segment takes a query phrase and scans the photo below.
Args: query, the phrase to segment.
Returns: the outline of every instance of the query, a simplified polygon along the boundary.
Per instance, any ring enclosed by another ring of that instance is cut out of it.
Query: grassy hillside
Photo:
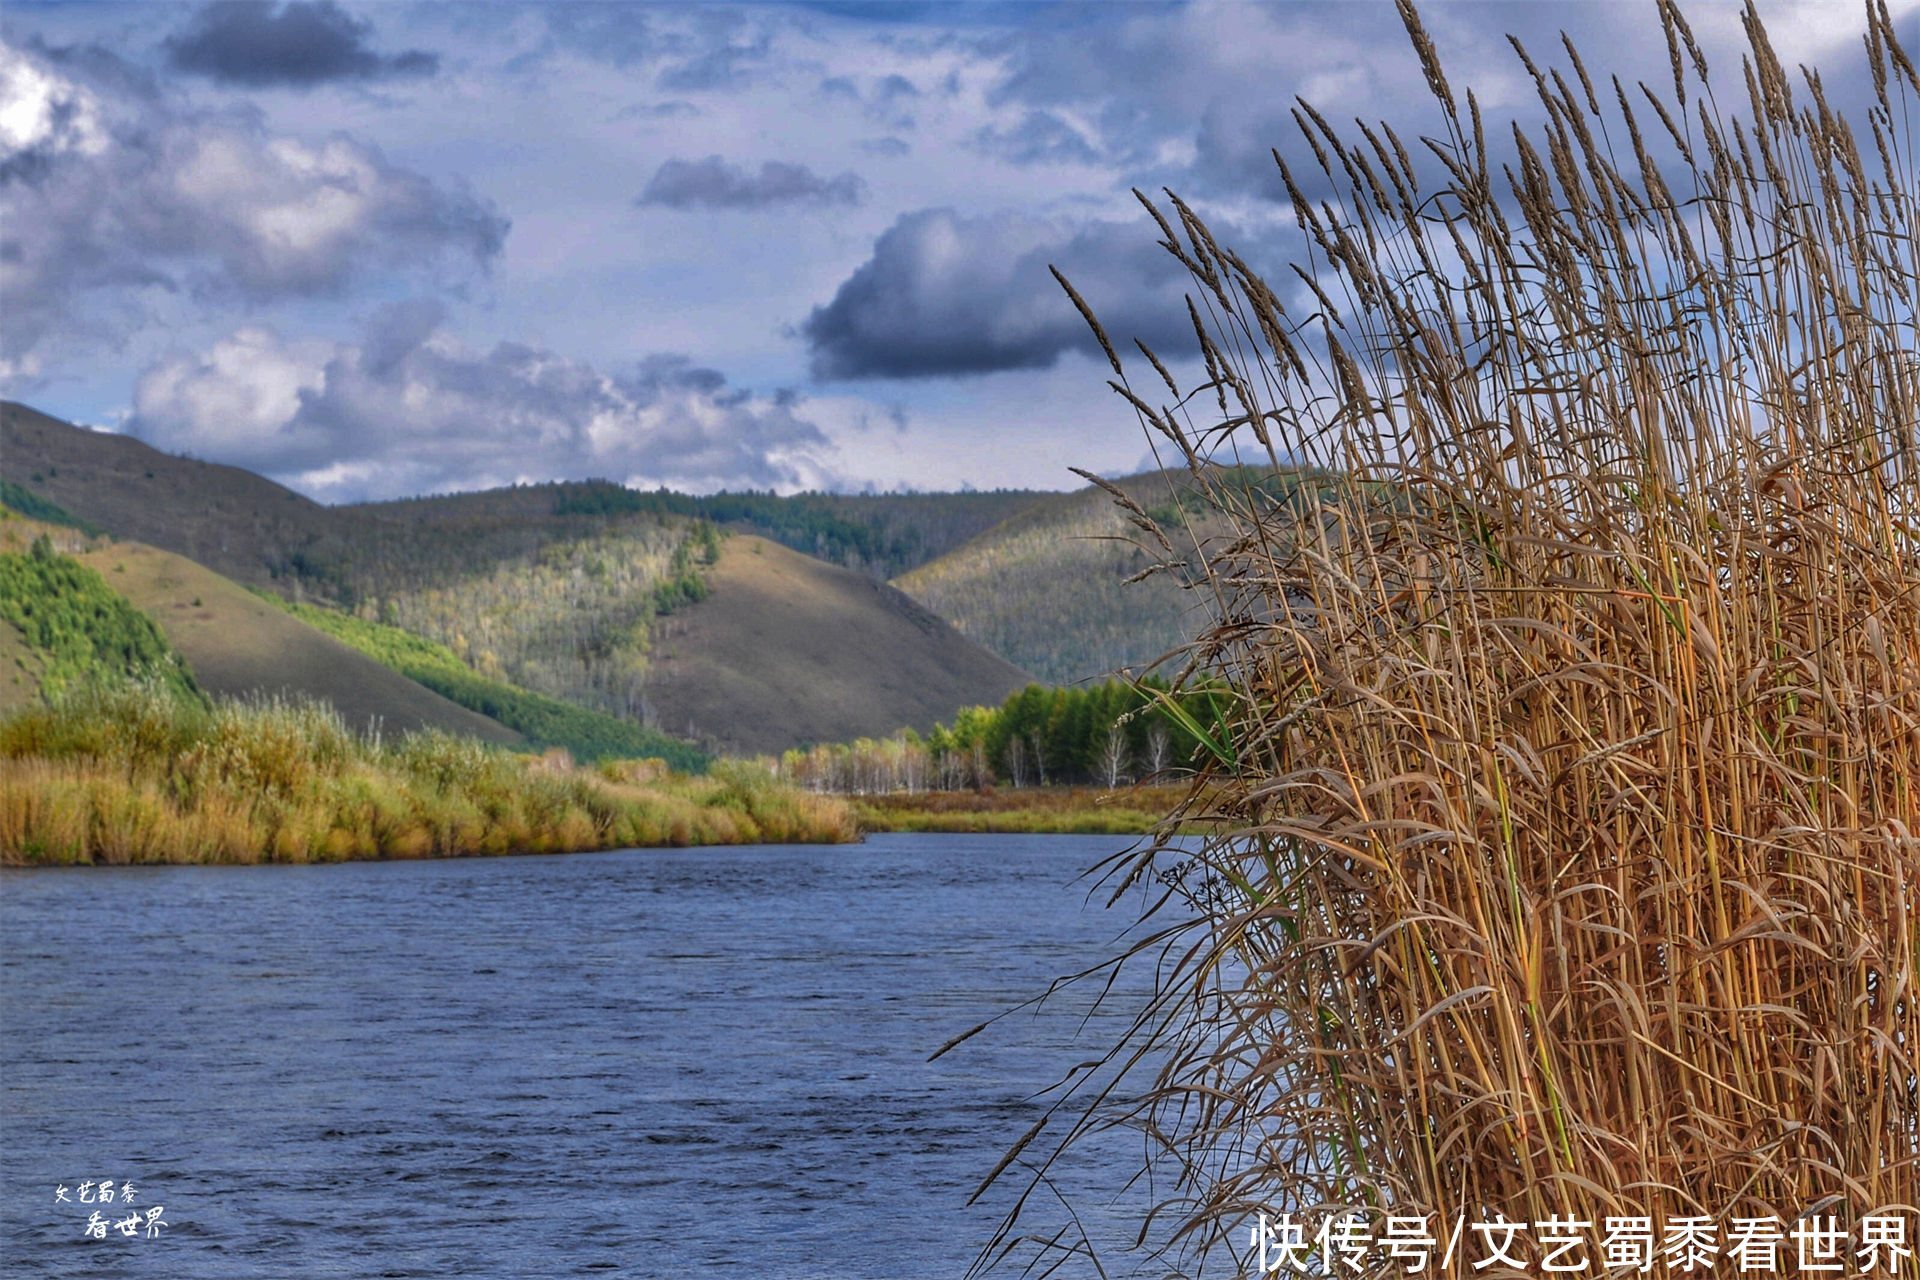
[[[459,706],[284,613],[233,582],[185,558],[135,543],[90,539],[9,514],[0,521],[0,553],[28,553],[34,540],[45,534],[118,597],[154,621],[170,649],[179,655],[205,693],[226,697],[291,696],[325,700],[357,727],[377,721],[389,733],[439,729],[502,744],[520,744],[520,734]],[[15,665],[0,675],[0,710],[39,700],[38,684],[50,667],[46,653],[25,645],[16,627],[0,627],[0,642],[11,632]],[[20,658],[39,662],[39,672],[27,696]]]
[[[535,748],[564,747],[576,758],[585,761],[627,758],[656,758],[681,771],[704,771],[709,759],[692,745],[632,722],[592,711],[479,675],[451,650],[396,627],[375,623],[315,605],[281,605],[296,617],[452,701],[520,732]]]
[[[80,429],[16,403],[0,403],[0,465],[6,480],[27,490],[33,500],[53,503],[77,519],[114,534],[181,554],[243,583],[265,584],[315,550],[336,525],[326,508],[247,471],[164,454],[128,436]]]
[[[842,741],[885,734],[904,726],[930,727],[964,706],[998,702],[1030,679],[1024,671],[972,644],[941,619],[899,592],[858,573],[821,562],[754,535],[729,538],[711,575],[710,598],[677,611],[661,628],[653,656],[658,674],[652,694],[662,726],[716,741],[733,753],[772,753],[809,741]]]
[[[152,681],[174,696],[195,700],[202,697],[191,675],[152,620],[109,587],[99,574],[70,556],[54,551],[50,537],[42,532],[25,552],[0,551],[0,629],[11,630],[13,652],[34,658],[31,668],[23,660],[15,670],[33,672],[38,697],[51,700],[85,686],[134,679]]]
[[[1106,492],[1091,486],[1078,492],[1049,496],[950,553],[894,580],[894,585],[951,622],[960,632],[1052,684],[1065,684],[1152,662],[1190,636],[1197,620],[1194,601],[1165,574],[1129,584],[1128,580],[1165,555],[1134,526]],[[1144,505],[1174,519],[1175,481],[1156,473],[1121,482]]]
[[[792,548],[884,578],[931,560],[1045,496],[1025,491],[884,495],[726,493],[707,496],[636,492],[607,482],[559,483],[329,508],[243,470],[167,455],[127,436],[79,429],[16,402],[0,402],[0,470],[32,500],[50,502],[111,532],[188,556],[246,584],[271,585],[283,595],[312,594],[352,607],[366,598],[442,585],[451,579],[489,571],[495,563],[534,556],[547,544],[642,528],[688,528],[698,519],[767,536]]]

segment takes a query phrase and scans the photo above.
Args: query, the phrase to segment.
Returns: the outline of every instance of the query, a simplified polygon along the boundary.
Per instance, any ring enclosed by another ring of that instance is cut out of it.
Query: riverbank
[[[210,709],[148,688],[126,688],[23,711],[0,723],[0,865],[302,862],[588,851],[626,847],[851,841],[860,835],[850,806],[838,798],[802,793],[746,766],[719,766],[703,777],[672,774],[654,761],[617,762],[581,769],[561,751],[538,757],[516,755],[444,733],[424,733],[389,743],[359,737],[327,707],[279,702],[225,703]]]
[[[995,788],[982,791],[931,791],[854,797],[850,804],[863,832],[1143,835],[1153,830],[1187,793],[1185,783],[1107,788],[1083,787]]]

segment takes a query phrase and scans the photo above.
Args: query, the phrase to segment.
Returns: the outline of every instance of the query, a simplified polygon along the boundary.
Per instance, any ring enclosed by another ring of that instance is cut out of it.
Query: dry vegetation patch
[[[1883,4],[1868,9],[1872,111],[1851,125],[1828,106],[1818,74],[1787,72],[1751,11],[1745,65],[1713,80],[1679,11],[1661,2],[1673,83],[1627,87],[1518,54],[1538,88],[1545,124],[1497,143],[1471,94],[1452,87],[1410,5],[1402,5],[1441,117],[1437,137],[1414,143],[1382,125],[1343,135],[1304,105],[1296,119],[1334,199],[1311,200],[1283,163],[1304,240],[1305,310],[1293,309],[1177,199],[1154,214],[1192,278],[1207,384],[1183,392],[1158,364],[1137,381],[1115,356],[1116,387],[1190,467],[1232,534],[1203,542],[1136,509],[1145,533],[1206,562],[1214,623],[1188,650],[1193,676],[1232,689],[1235,709],[1184,815],[1213,814],[1232,828],[1197,853],[1163,849],[1116,864],[1116,876],[1167,890],[1155,919],[1173,969],[1118,1061],[1150,1069],[1118,1116],[1147,1130],[1180,1177],[1163,1207],[1197,1250],[1244,1247],[1252,1214],[1428,1214],[1430,1222],[1708,1216],[1722,1233],[1734,1217],[1907,1213],[1920,1201],[1920,903],[1920,234],[1911,130],[1920,84]],[[1308,513],[1277,507],[1210,466],[1230,438],[1336,479]]]

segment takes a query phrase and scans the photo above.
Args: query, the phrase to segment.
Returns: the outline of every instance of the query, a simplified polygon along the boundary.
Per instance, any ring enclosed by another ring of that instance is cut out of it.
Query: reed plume
[[[1211,731],[1208,766],[1177,817],[1221,824],[1198,853],[1161,843],[1112,866],[1123,886],[1171,885],[1152,912],[1154,949],[1173,964],[1116,1062],[1152,1080],[1105,1096],[1178,1174],[1178,1190],[1157,1207],[1189,1264],[1226,1249],[1248,1271],[1254,1215],[1424,1215],[1444,1233],[1458,1221],[1601,1222],[1609,1215],[1732,1218],[1920,1213],[1920,960],[1920,239],[1912,129],[1920,84],[1882,0],[1866,9],[1873,104],[1859,130],[1829,105],[1818,73],[1786,71],[1751,7],[1735,107],[1670,0],[1655,7],[1670,50],[1670,86],[1595,80],[1569,44],[1564,71],[1514,47],[1540,98],[1540,124],[1491,138],[1473,92],[1450,83],[1411,3],[1401,2],[1443,129],[1415,144],[1381,124],[1346,137],[1303,103],[1295,119],[1334,199],[1309,199],[1298,162],[1277,156],[1306,248],[1293,279],[1273,288],[1173,195],[1147,205],[1189,273],[1204,383],[1181,391],[1157,358],[1149,392],[1120,372],[1114,386],[1188,467],[1230,536],[1153,529],[1203,564],[1213,623],[1182,652],[1184,686],[1214,688],[1230,708]],[[1249,457],[1318,479],[1281,500],[1236,468]]]

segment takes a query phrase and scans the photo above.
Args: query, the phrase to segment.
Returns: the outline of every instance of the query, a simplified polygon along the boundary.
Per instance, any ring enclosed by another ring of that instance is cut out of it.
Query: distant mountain
[[[556,486],[555,513],[648,512],[706,519],[723,527],[756,533],[800,552],[884,580],[919,566],[1051,495],[1042,491],[1007,490],[912,494],[835,494],[811,492],[782,496],[766,493],[723,493],[702,496],[630,490],[602,481]]]
[[[1142,668],[1191,638],[1200,621],[1199,601],[1166,573],[1129,583],[1129,579],[1167,556],[1127,516],[1105,490],[1092,486],[1072,493],[1050,495],[943,556],[895,579],[893,584],[951,622],[962,633],[1053,685],[1103,677],[1123,667]],[[1121,480],[1118,486],[1156,516],[1191,560],[1195,546],[1180,503],[1189,483],[1181,473],[1154,472]]]
[[[113,533],[188,557],[242,583],[263,585],[275,580],[334,531],[338,524],[329,509],[270,481],[241,469],[166,455],[129,436],[83,430],[17,403],[0,402],[0,475],[79,518]]]
[[[109,532],[174,552],[236,580],[403,630],[449,650],[481,676],[596,711],[741,749],[773,749],[819,739],[881,734],[950,718],[961,706],[996,702],[1028,678],[865,573],[829,566],[745,534],[724,540],[702,514],[730,514],[704,498],[689,507],[607,485],[548,485],[349,507],[324,507],[246,471],[163,454],[127,437],[78,429],[19,404],[0,404],[0,479]],[[942,545],[1032,499],[1032,495],[964,495],[945,511],[941,495],[814,501],[781,515],[778,498],[750,494],[741,524],[776,523],[797,540],[809,530],[858,552],[860,527],[889,531],[884,557]],[[773,576],[737,568],[754,543],[783,570]]]

